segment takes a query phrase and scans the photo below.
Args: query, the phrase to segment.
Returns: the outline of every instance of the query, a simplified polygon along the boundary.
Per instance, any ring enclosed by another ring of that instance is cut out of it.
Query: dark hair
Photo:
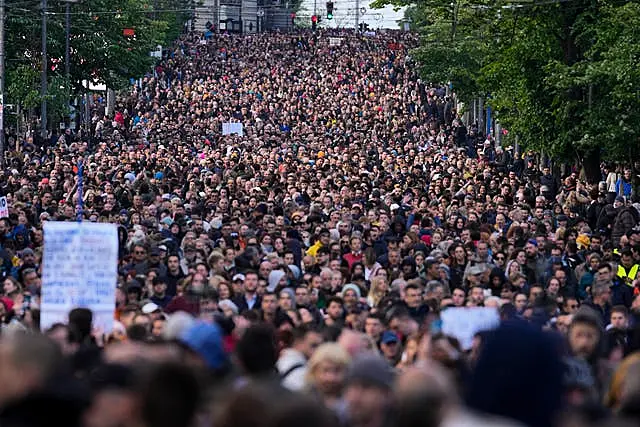
[[[619,313],[625,316],[626,317],[628,317],[629,313],[629,311],[627,307],[623,305],[617,305],[612,307],[610,312],[611,314],[615,313]]]
[[[406,291],[412,289],[412,290],[416,290],[420,291],[421,288],[416,284],[414,283],[408,283],[410,284],[406,285],[404,289],[406,294]]]
[[[263,376],[274,372],[277,359],[277,348],[276,339],[273,328],[265,324],[256,324],[249,327],[244,333],[238,342],[236,348],[236,353],[243,369],[248,374],[254,376]]]
[[[319,331],[315,328],[308,325],[301,325],[297,327],[296,327],[292,330],[293,340],[293,341],[297,341],[302,340],[310,333],[319,333]]]
[[[331,304],[332,303],[337,303],[342,306],[343,304],[343,299],[337,296],[333,296],[326,301],[326,307],[328,308]]]
[[[250,275],[255,275],[253,276],[259,277],[259,274],[254,270],[248,270],[244,272],[245,278]]]
[[[68,317],[69,321],[70,341],[74,343],[84,343],[91,335],[93,315],[90,309],[84,308],[75,308],[70,311]]]
[[[175,363],[166,363],[153,368],[148,377],[143,383],[141,395],[142,399],[141,408],[142,416],[146,424],[156,427],[178,427],[192,424],[201,399],[201,390],[197,379],[193,371],[186,367]],[[179,394],[174,392],[180,390]]]

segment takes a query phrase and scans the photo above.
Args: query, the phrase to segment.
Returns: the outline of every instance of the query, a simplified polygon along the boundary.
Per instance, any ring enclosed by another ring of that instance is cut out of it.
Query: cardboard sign
[[[9,212],[8,203],[6,197],[2,196],[4,197],[0,197],[0,218],[8,217],[9,216]]]
[[[455,308],[447,308],[442,312],[440,317],[442,321],[442,332],[459,340],[463,350],[467,350],[471,349],[474,335],[479,332],[496,328],[500,322],[498,310],[494,308],[484,307],[457,307]]]
[[[243,136],[243,123],[229,122],[227,123],[223,123],[222,126],[222,134],[225,135],[229,135],[236,134],[239,136]]]
[[[99,327],[106,333],[110,332],[113,326],[115,307],[115,292],[117,283],[118,243],[117,227],[113,224],[65,222],[47,222],[44,226],[44,244],[41,312],[41,327],[43,331],[58,322],[67,324],[69,311],[77,307],[89,308],[93,313],[93,327]]]

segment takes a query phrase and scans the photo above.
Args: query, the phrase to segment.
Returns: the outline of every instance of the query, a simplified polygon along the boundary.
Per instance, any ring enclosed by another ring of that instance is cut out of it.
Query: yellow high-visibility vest
[[[627,285],[632,286],[632,282],[634,281],[637,276],[640,267],[638,264],[634,264],[628,272],[626,270],[622,265],[619,265],[617,271],[617,276],[627,283]]]

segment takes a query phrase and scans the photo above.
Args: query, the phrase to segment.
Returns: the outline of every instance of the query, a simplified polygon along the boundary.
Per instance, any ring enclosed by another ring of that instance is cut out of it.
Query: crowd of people
[[[0,219],[1,269],[0,426],[60,425],[93,427],[264,426],[427,427],[457,425],[553,426],[568,425],[636,425],[640,419],[640,198],[634,164],[601,164],[601,183],[587,183],[578,169],[553,165],[533,153],[497,143],[474,123],[465,124],[447,88],[423,82],[410,51],[419,41],[413,33],[390,31],[362,34],[351,31],[325,30],[245,35],[183,35],[149,74],[118,96],[115,114],[108,116],[100,102],[94,106],[90,137],[67,131],[45,144],[29,144],[0,171],[0,190],[8,202],[10,216]],[[68,323],[39,328],[44,223],[77,220],[118,224],[119,260],[113,331],[92,329],[92,312],[81,307],[70,311]],[[494,308],[501,324],[491,331],[475,331],[472,344],[446,333],[440,314],[452,308]],[[242,124],[242,134],[222,135],[223,123]]]

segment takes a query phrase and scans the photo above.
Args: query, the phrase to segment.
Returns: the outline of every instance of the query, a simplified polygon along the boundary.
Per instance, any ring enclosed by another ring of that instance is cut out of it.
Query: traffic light
[[[312,15],[311,19],[312,23],[312,29],[315,30],[317,26],[317,21],[318,19],[316,15]]]
[[[333,13],[334,3],[331,1],[330,1],[326,3],[327,19],[329,20],[333,19]]]

